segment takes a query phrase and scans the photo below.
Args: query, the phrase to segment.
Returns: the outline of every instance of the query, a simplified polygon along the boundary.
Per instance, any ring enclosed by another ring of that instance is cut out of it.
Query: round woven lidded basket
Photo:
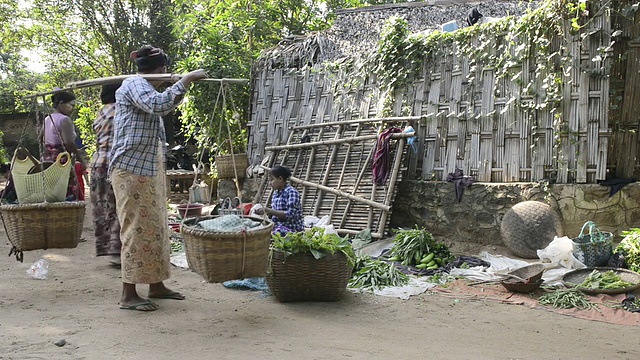
[[[563,231],[561,220],[556,211],[551,208],[548,204],[536,201],[526,201],[517,204],[507,211],[502,219],[500,231],[503,242],[515,255],[523,258],[538,259],[537,250],[545,248],[553,240],[555,236],[561,235]]]
[[[270,289],[279,302],[316,301],[332,302],[340,300],[345,292],[353,269],[349,266],[347,257],[342,253],[329,254],[317,260],[311,253],[302,253],[286,256],[281,251],[273,250],[266,279]]]
[[[618,294],[632,292],[640,287],[640,274],[630,270],[610,267],[589,267],[587,268],[579,269],[568,272],[561,278],[566,287],[577,287],[581,292],[592,295],[601,294]],[[631,286],[626,288],[614,289],[587,289],[578,287],[595,269],[601,272],[614,271],[622,280],[634,284]]]
[[[246,170],[249,165],[247,153],[242,154],[235,154],[219,155],[214,157],[214,161],[217,169],[219,179],[229,179],[237,177],[235,172],[237,169],[237,175],[238,179],[243,179],[246,174]],[[235,169],[234,166],[234,161],[235,163]]]
[[[80,241],[84,222],[85,202],[57,202],[56,203],[16,204],[1,205],[0,209],[9,240],[16,249],[20,251],[54,248],[75,248]]]
[[[265,275],[268,263],[269,247],[273,223],[265,219],[253,218],[246,216],[241,217],[261,222],[259,227],[240,232],[220,232],[208,231],[195,225],[202,221],[217,218],[217,216],[207,216],[198,218],[193,218],[185,221],[181,231],[184,241],[186,257],[190,268],[209,282],[221,282],[252,277],[261,277]]]

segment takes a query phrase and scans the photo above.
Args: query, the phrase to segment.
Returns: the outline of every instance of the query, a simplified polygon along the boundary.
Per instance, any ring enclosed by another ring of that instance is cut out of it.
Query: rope
[[[245,269],[246,249],[247,236],[247,232],[246,229],[244,229],[241,231],[243,238],[243,246],[242,265],[242,272],[244,275]]]

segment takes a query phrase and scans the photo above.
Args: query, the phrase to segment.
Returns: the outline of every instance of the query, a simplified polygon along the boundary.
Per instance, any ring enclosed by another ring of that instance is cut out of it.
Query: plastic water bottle
[[[27,270],[27,274],[34,279],[36,279],[43,280],[47,278],[49,263],[47,260],[41,258],[37,261],[33,263],[29,269]]]

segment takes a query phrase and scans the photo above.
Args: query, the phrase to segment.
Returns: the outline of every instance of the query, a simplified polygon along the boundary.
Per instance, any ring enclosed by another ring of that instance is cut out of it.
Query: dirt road
[[[261,298],[259,293],[226,289],[222,285],[205,283],[196,273],[175,268],[169,286],[188,295],[185,301],[162,301],[160,310],[152,313],[119,310],[117,304],[120,293],[119,271],[110,267],[105,259],[95,257],[90,221],[85,222],[86,241],[75,249],[26,252],[23,264],[10,257],[0,257],[0,359],[333,359],[640,359],[639,329],[578,319],[520,306],[453,299],[437,295],[424,294],[406,300],[349,293],[343,301],[335,303],[313,303],[279,304],[274,297]],[[51,262],[49,279],[31,280],[25,273],[30,264],[44,256]],[[0,254],[8,254],[4,230],[0,236]],[[66,346],[58,347],[53,342],[66,339]]]

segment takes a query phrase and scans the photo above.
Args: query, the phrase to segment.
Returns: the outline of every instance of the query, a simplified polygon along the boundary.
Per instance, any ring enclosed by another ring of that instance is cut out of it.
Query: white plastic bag
[[[48,274],[49,262],[42,258],[32,264],[31,267],[27,270],[27,274],[34,279],[42,280],[46,279]]]
[[[555,237],[554,239],[546,248],[537,250],[537,254],[547,269],[558,267],[563,267],[569,269],[579,269],[587,267],[573,256],[573,241],[567,237]]]

